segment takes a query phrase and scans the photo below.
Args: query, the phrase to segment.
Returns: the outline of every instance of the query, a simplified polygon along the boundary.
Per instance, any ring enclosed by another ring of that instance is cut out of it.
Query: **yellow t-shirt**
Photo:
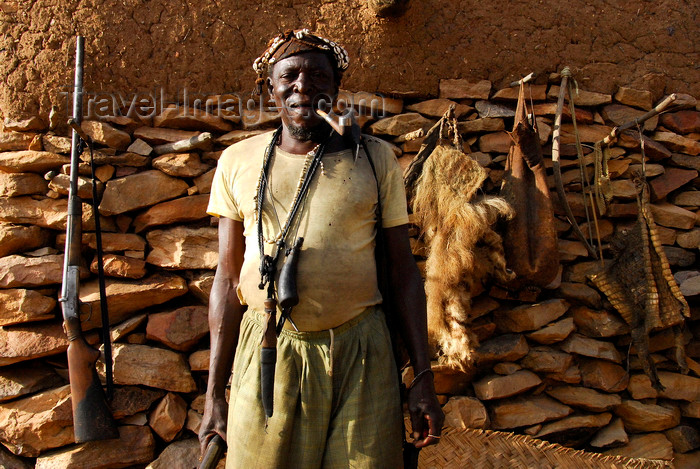
[[[298,264],[297,283],[300,301],[293,311],[292,318],[300,330],[321,330],[335,327],[358,315],[368,307],[380,303],[374,254],[376,222],[377,183],[363,150],[355,163],[350,150],[324,155],[311,183],[307,196],[289,232],[286,244],[291,245],[298,236],[304,238]],[[246,247],[237,293],[241,303],[262,312],[266,291],[260,289],[259,254],[254,200],[265,152],[272,136],[270,132],[236,143],[225,150],[219,160],[212,186],[207,213],[219,217],[224,217],[243,222]],[[273,239],[284,224],[302,172],[306,156],[291,154],[275,148],[269,172],[262,220],[264,238]],[[382,196],[382,227],[387,228],[408,223],[402,172],[391,149],[379,139],[365,137],[376,169]],[[266,242],[264,248],[266,254],[271,254],[273,245]],[[277,266],[278,275],[284,259],[283,254]],[[273,201],[274,211],[270,204],[270,193]]]

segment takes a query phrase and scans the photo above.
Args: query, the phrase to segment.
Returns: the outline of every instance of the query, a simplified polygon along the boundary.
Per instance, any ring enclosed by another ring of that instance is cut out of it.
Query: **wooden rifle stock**
[[[62,306],[65,330],[70,343],[67,352],[75,437],[76,443],[115,438],[119,438],[118,430],[106,401],[105,394],[95,367],[96,362],[100,355],[99,351],[88,344],[83,335],[80,320],[79,287],[79,273],[81,261],[81,243],[82,203],[78,195],[78,167],[80,154],[79,136],[74,130],[72,134],[70,186],[68,202],[67,227],[62,288],[60,302]],[[76,47],[76,62],[73,113],[73,118],[79,123],[82,113],[82,78],[84,38],[78,36]]]

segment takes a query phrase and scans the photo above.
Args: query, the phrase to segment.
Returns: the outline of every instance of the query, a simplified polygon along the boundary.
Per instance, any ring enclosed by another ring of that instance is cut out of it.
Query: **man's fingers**
[[[422,448],[426,446],[433,445],[438,443],[440,439],[440,436],[432,435],[428,435],[423,439],[414,441],[414,446],[417,448]]]
[[[423,434],[425,426],[423,420],[423,414],[421,410],[410,413],[412,433],[414,440],[418,440],[424,437]]]
[[[217,434],[216,432],[212,430],[212,431],[208,432],[206,436],[202,437],[204,438],[200,440],[200,445],[202,449],[202,454],[205,452],[209,444],[212,439]]]
[[[208,436],[201,440],[200,441],[200,454],[198,460],[200,463],[206,452],[207,447],[209,442],[211,438],[211,435],[208,435]]]
[[[432,436],[439,440],[441,434],[442,428],[442,423],[441,418],[430,415],[428,415],[429,432],[428,436]]]
[[[226,440],[222,437],[219,433],[215,431],[211,431],[205,436],[200,436],[200,452],[199,461],[201,462],[209,448],[209,445],[215,437],[219,437],[224,441]]]
[[[430,445],[437,444],[441,437],[441,429],[438,425],[436,421],[427,414],[425,414],[425,418],[428,422],[424,427],[422,433],[419,437],[416,437],[416,441],[414,441],[414,445],[418,448],[421,448]]]
[[[413,427],[414,445],[418,448],[420,448],[438,443],[441,437],[441,422],[439,418],[436,418],[427,413],[422,416],[423,417],[418,419],[421,423],[420,429],[417,433],[416,427]],[[428,423],[424,423],[426,419]]]

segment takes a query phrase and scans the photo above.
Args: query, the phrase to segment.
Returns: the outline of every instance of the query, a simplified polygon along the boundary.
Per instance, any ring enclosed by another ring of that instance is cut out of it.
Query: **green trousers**
[[[260,352],[264,315],[251,310],[244,314],[234,365],[229,406],[227,438],[228,448],[226,469],[283,468],[298,469],[331,468],[365,468],[388,469],[402,467],[401,447],[402,427],[397,374],[388,332],[382,312],[378,307],[372,307],[352,320],[332,330],[313,332],[298,332],[283,330],[278,339],[273,414],[267,421],[262,408],[260,393]]]

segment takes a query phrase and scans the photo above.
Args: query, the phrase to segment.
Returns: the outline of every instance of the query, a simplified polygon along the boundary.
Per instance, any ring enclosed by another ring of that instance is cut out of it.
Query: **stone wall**
[[[204,213],[214,169],[223,147],[277,125],[276,116],[263,112],[242,113],[212,107],[212,114],[168,107],[152,117],[109,117],[87,119],[82,127],[96,142],[95,158],[104,242],[116,389],[112,406],[120,427],[120,440],[74,445],[65,351],[68,344],[57,307],[64,250],[70,142],[66,132],[50,130],[45,119],[7,120],[0,141],[0,396],[0,467],[194,467],[198,449],[196,435],[201,416],[208,364],[207,299],[217,261],[216,221]],[[653,390],[632,350],[629,327],[586,277],[597,265],[571,231],[557,205],[561,283],[527,302],[511,300],[489,280],[474,298],[470,322],[482,345],[477,352],[478,370],[473,376],[455,374],[438,367],[435,380],[450,425],[511,431],[606,454],[676,460],[676,467],[697,467],[700,460],[700,364],[700,329],[698,251],[700,243],[700,113],[695,97],[680,94],[681,107],[645,124],[646,167],[652,194],[652,210],[670,265],[692,311],[682,335],[690,371],[681,375],[672,355],[673,330],[653,331],[650,346],[665,392]],[[496,89],[490,81],[442,80],[438,99],[420,96],[379,100],[388,117],[364,119],[364,130],[390,141],[405,168],[420,148],[421,139],[406,140],[404,135],[419,128],[427,129],[455,102],[462,134],[477,161],[490,172],[482,190],[497,194],[503,175],[516,94],[514,89]],[[582,90],[577,99],[579,130],[586,152],[613,127],[650,109],[656,98],[650,91],[621,87],[612,95]],[[615,200],[600,225],[604,253],[613,234],[632,224],[637,214],[630,172],[642,162],[638,139],[624,138],[614,147],[610,170]],[[83,278],[80,296],[85,307],[84,326],[88,340],[96,343],[99,324],[93,210],[85,202],[83,222]],[[551,131],[557,91],[556,83],[534,85],[532,92],[547,163],[551,163]],[[576,216],[581,216],[580,175],[573,149],[572,124],[565,118],[562,154],[563,179]],[[86,168],[81,168],[81,195],[87,203],[92,197]],[[419,239],[412,240],[420,266],[425,250]],[[186,148],[175,151],[170,143],[190,139]],[[211,103],[223,103],[226,97],[211,97]],[[372,96],[348,93],[355,98]]]

